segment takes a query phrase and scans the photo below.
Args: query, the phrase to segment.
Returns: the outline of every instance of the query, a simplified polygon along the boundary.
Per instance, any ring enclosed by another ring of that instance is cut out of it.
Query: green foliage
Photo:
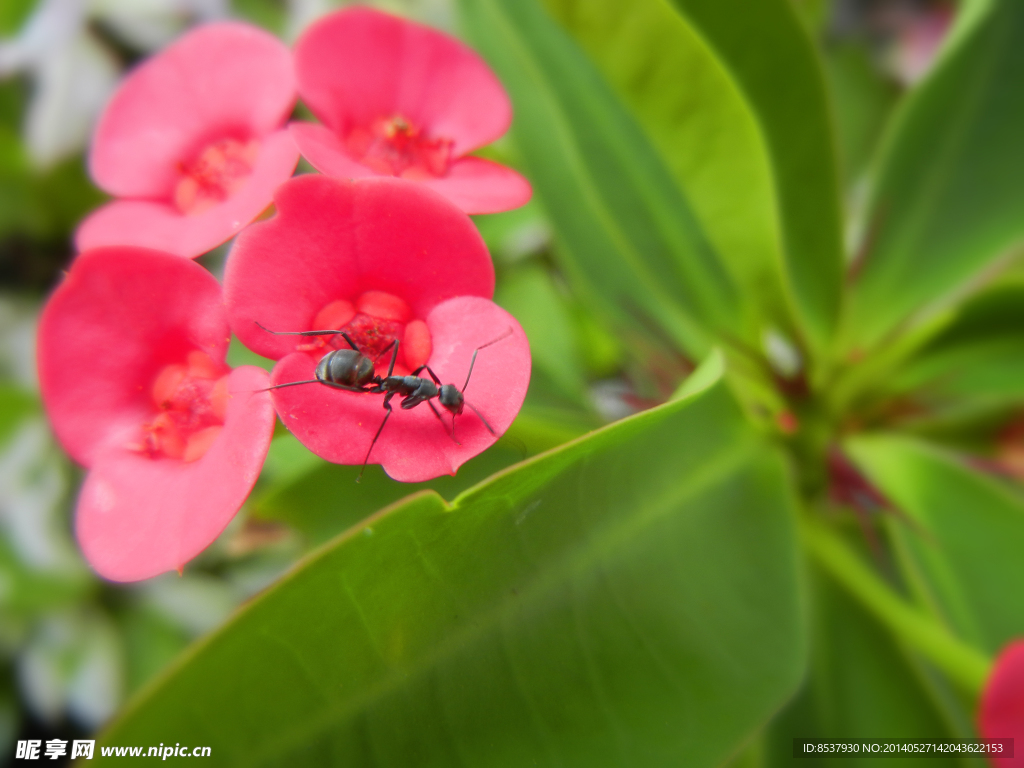
[[[1024,232],[1020,211],[1024,200],[1024,191],[1019,182],[1024,172],[1024,155],[1017,150],[1024,121],[1024,101],[1017,86],[1024,74],[1024,6],[1012,0],[968,4],[959,31],[933,75],[906,100],[895,117],[882,155],[866,228],[868,245],[852,291],[845,333],[848,348],[869,348],[879,343],[901,323],[939,301],[948,301],[1016,243]]]
[[[962,637],[993,654],[1009,640],[1024,634],[1024,570],[1020,566],[1020,553],[1024,547],[1024,497],[1021,492],[978,472],[957,458],[921,442],[903,437],[882,436],[862,437],[850,443],[851,454],[907,518],[896,523],[907,570],[916,578],[922,596]]]
[[[799,695],[782,712],[766,736],[766,766],[772,768],[793,765],[793,737],[846,739],[855,734],[879,738],[968,738],[970,733],[954,730],[935,700],[927,670],[914,660],[875,619],[824,575],[816,572],[811,580],[814,593],[809,674]],[[810,768],[820,768],[831,765],[868,768],[889,765],[947,766],[964,764],[957,758],[940,759],[934,757],[885,759],[852,757],[800,760]]]
[[[800,678],[803,657],[792,502],[780,458],[749,428],[718,376],[705,389],[597,432],[503,473],[457,497],[450,506],[433,492],[418,493],[370,518],[321,550],[199,647],[108,730],[102,743],[158,743],[162,734],[211,746],[224,765],[390,765],[657,764],[714,765],[733,752],[790,693]]]
[[[24,24],[36,4],[36,0],[6,0],[0,7],[0,36],[6,37],[14,35]]]
[[[524,168],[555,227],[558,260],[579,296],[620,328],[633,328],[649,335],[652,325],[692,356],[701,356],[710,348],[708,330],[723,329],[742,334],[746,320],[734,287],[679,187],[636,122],[572,40],[544,12],[536,0],[463,0],[460,6],[470,36],[497,71],[512,98],[516,111],[514,134]]]
[[[838,318],[843,265],[841,211],[838,196],[838,176],[835,143],[821,66],[808,35],[788,0],[673,0],[674,4],[711,47],[738,84],[755,115],[770,156],[782,236],[783,256],[788,288],[809,343],[818,350],[832,337]]]
[[[869,51],[863,46],[848,42],[829,47],[823,53],[829,86],[834,96],[833,100],[836,116],[836,124],[840,152],[846,185],[850,187],[861,181],[873,157],[884,128],[898,97],[897,87],[880,72]]]
[[[1024,280],[1015,278],[1001,281],[976,295],[962,305],[927,345],[923,347],[886,386],[892,393],[913,398],[917,408],[922,410],[918,420],[979,418],[991,413],[1019,406],[1024,402]]]
[[[788,322],[780,270],[779,233],[769,160],[755,117],[727,70],[699,35],[667,0],[636,0],[624,3],[611,0],[549,0],[546,4],[558,21],[578,40],[623,101],[628,105],[680,188],[684,190],[709,238],[743,292],[744,302],[760,307],[761,321]]]

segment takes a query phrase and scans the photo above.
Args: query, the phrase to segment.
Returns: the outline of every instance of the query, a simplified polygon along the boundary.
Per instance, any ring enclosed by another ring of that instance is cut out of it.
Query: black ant
[[[400,406],[405,411],[426,402],[448,435],[447,428],[440,413],[432,402],[435,398],[452,416],[452,429],[450,435],[457,445],[462,445],[455,438],[455,417],[462,414],[465,406],[469,407],[478,417],[490,434],[496,437],[496,432],[478,410],[464,399],[464,391],[468,386],[479,351],[500,341],[512,334],[511,326],[500,336],[474,349],[465,383],[460,390],[453,384],[443,384],[429,365],[422,365],[406,376],[393,376],[400,343],[396,338],[380,352],[378,357],[391,349],[392,353],[387,375],[383,378],[375,373],[374,361],[362,353],[347,332],[340,330],[320,330],[300,332],[273,332],[256,322],[261,330],[278,335],[324,336],[329,335],[341,335],[351,349],[337,349],[326,353],[317,364],[314,379],[280,384],[267,388],[273,389],[312,383],[320,383],[333,388],[369,394],[384,394],[383,406],[387,412],[369,447],[357,480],[360,481],[373,448],[392,413],[391,399],[397,395],[402,398]],[[428,371],[430,379],[418,375],[424,370]]]

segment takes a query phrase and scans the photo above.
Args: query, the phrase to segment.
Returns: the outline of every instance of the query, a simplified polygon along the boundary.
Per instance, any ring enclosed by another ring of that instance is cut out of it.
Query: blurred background
[[[272,581],[310,549],[376,509],[417,489],[390,481],[374,466],[360,486],[353,484],[356,468],[327,465],[280,430],[254,495],[222,537],[183,572],[125,586],[108,584],[92,575],[76,550],[69,521],[81,475],[54,442],[39,403],[33,352],[36,320],[41,304],[72,257],[71,235],[79,219],[105,199],[89,179],[83,157],[94,121],[124,71],[193,24],[228,16],[252,21],[291,42],[310,21],[340,5],[326,0],[0,0],[0,764],[12,758],[14,739],[78,738],[96,732],[128,697],[155,676],[190,641],[218,625],[240,603]],[[506,465],[664,399],[693,367],[689,361],[638,340],[629,351],[570,297],[550,255],[550,231],[537,204],[510,213],[476,218],[499,270],[497,300],[519,318],[530,338],[535,370],[525,409],[507,437],[452,477],[428,483],[447,498]],[[863,178],[884,121],[905,90],[923,77],[955,13],[953,3],[923,0],[801,0],[799,10],[821,45],[837,120],[846,205],[855,212],[863,196]],[[373,4],[457,34],[455,11],[449,0],[398,0]],[[765,354],[779,367],[799,365],[783,337],[765,339]],[[514,147],[501,143],[486,152],[516,166]],[[225,247],[201,259],[217,274],[227,251]],[[261,362],[235,344],[229,363]],[[849,232],[851,253],[863,233]]]

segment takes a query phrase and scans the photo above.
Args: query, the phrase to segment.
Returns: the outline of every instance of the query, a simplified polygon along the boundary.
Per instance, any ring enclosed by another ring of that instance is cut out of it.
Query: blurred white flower
[[[34,570],[76,575],[81,569],[80,561],[66,529],[63,502],[68,490],[64,466],[43,419],[36,417],[25,421],[0,452],[0,531],[5,539],[11,543],[21,562]]]
[[[92,613],[67,612],[50,614],[35,627],[31,639],[18,658],[17,676],[24,699],[37,717],[50,722],[58,721],[65,712],[91,731],[100,726],[112,715],[121,701],[124,689],[123,666],[123,649],[115,628],[107,617]]]
[[[90,23],[97,23],[127,45],[142,51],[149,51],[164,45],[191,23],[223,17],[227,14],[226,0],[42,0],[19,34],[10,39],[0,41],[0,79],[24,72],[31,79],[33,91],[24,126],[24,140],[31,159],[38,167],[46,167],[80,150],[87,142],[92,126],[117,83],[121,67],[119,60],[90,29]]]
[[[6,296],[0,296],[0,379],[13,383],[28,391],[38,391],[35,352],[35,342],[39,309],[38,305]]]

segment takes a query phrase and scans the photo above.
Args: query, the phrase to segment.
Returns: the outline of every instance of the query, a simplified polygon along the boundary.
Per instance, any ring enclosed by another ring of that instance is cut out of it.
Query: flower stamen
[[[447,173],[452,160],[453,141],[447,138],[431,137],[400,114],[387,118],[377,119],[367,127],[359,127],[351,130],[346,138],[346,146],[352,157],[378,173],[415,180],[440,177]]]
[[[197,350],[190,352],[185,363],[166,365],[157,375],[151,390],[153,404],[157,412],[153,419],[142,425],[143,438],[139,450],[151,458],[169,458],[189,462],[197,460],[206,453],[222,430],[226,413],[228,396],[226,366],[216,364],[206,353]]]
[[[425,322],[418,319],[411,319],[412,311],[408,304],[398,296],[384,291],[370,290],[359,295],[354,303],[343,299],[328,303],[314,318],[312,325],[315,330],[344,330],[363,354],[374,360],[378,375],[386,374],[391,358],[389,350],[393,342],[401,340],[400,353],[394,371],[394,375],[404,375],[424,364],[429,358],[432,346],[430,332]],[[349,343],[339,336],[322,336],[298,344],[295,349],[319,355],[329,349],[347,348]]]
[[[245,142],[231,138],[225,138],[206,146],[193,161],[178,165],[182,175],[175,188],[173,198],[175,206],[185,215],[198,215],[218,205],[239,191],[251,175],[259,150],[259,142],[254,139]]]

